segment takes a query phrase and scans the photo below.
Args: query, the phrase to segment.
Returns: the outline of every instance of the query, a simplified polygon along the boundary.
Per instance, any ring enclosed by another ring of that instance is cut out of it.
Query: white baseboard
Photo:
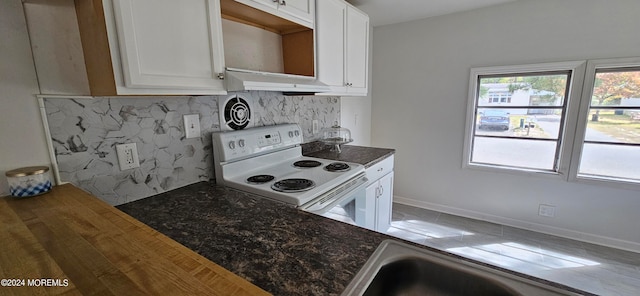
[[[591,234],[572,230],[535,223],[509,218],[487,214],[479,212],[422,201],[416,200],[394,195],[394,202],[407,205],[450,214],[504,225],[561,237],[614,248],[633,252],[640,253],[640,243]]]

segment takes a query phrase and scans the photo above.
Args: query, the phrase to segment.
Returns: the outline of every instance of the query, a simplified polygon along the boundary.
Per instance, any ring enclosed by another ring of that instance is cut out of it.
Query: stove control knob
[[[238,141],[238,146],[240,147],[244,147],[245,145],[245,140],[241,139]]]
[[[289,131],[288,134],[291,139],[294,135],[293,131]]]
[[[236,145],[235,146],[235,141],[230,141],[228,144],[229,148],[231,149],[235,149]]]
[[[300,132],[297,130],[296,129],[294,133],[296,137],[300,136]]]

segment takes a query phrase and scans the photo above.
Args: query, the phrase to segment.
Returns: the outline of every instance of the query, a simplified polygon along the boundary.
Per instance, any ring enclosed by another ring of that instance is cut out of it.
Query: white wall
[[[341,97],[340,106],[341,126],[350,130],[352,135],[353,140],[352,145],[369,146],[371,142],[371,99],[370,95],[366,97]]]
[[[20,167],[38,165],[50,165],[43,129],[36,97],[39,92],[27,31],[21,0],[2,0],[0,6],[0,57],[0,196],[8,194],[8,186],[5,175],[6,171]]]
[[[636,0],[538,0],[534,1],[519,1],[472,11],[405,23],[373,28],[372,145],[396,147],[395,188],[396,200],[459,214],[614,246],[640,251],[640,233],[637,228],[637,218],[640,207],[640,192],[536,177],[462,169],[462,157],[469,75],[470,67],[506,65],[601,58],[640,56],[640,41],[638,37],[640,2]],[[546,218],[536,215],[540,203],[556,205],[556,218]]]

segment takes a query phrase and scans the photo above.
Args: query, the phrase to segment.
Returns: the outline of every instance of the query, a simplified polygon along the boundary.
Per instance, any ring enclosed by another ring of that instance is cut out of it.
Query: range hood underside
[[[246,91],[251,90],[274,91],[294,93],[310,93],[327,92],[331,91],[330,87],[312,77],[277,73],[260,72],[233,68],[227,68],[226,75],[228,91]]]

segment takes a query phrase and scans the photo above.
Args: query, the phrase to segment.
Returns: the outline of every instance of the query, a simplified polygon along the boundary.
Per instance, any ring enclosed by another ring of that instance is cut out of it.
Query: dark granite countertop
[[[205,182],[203,182],[116,207],[137,219],[216,263],[275,295],[335,295],[340,294],[378,246],[388,236],[298,210],[290,206],[257,197],[253,195]]]
[[[325,149],[318,151],[304,153],[305,156],[321,158],[339,161],[353,162],[361,164],[368,168],[369,167],[395,153],[395,149],[381,148],[347,145],[343,145],[341,148],[342,153],[333,152],[329,149]]]
[[[339,295],[352,280],[381,242],[386,239],[398,239],[386,235],[299,210],[291,206],[232,189],[206,182],[201,182],[116,207],[117,208],[234,273],[275,295]],[[405,241],[403,242],[432,251],[518,275],[527,278],[586,295],[593,295],[558,284],[490,265],[432,248]]]

